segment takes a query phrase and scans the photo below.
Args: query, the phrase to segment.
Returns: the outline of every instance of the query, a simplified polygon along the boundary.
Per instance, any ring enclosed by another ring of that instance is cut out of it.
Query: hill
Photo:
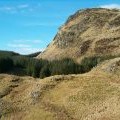
[[[11,51],[6,51],[0,50],[0,57],[3,56],[10,57],[15,56],[19,56],[32,57],[37,57],[41,52],[32,53],[27,55],[22,55],[18,53]]]
[[[35,52],[37,53],[32,53],[24,56],[31,57],[36,57],[42,52]]]
[[[4,56],[8,57],[15,56],[19,56],[21,54],[17,53],[16,53],[12,51],[6,51],[0,50],[0,57]]]
[[[101,56],[116,55],[120,55],[120,10],[112,9],[97,8],[93,8],[91,9],[81,10],[77,11],[74,15],[70,16],[64,25],[60,27],[59,31],[58,32],[53,40],[50,44],[46,49],[45,51],[40,54],[37,58],[41,58],[50,60],[66,58],[71,58],[79,62],[82,58],[91,56],[95,56],[99,55]]]

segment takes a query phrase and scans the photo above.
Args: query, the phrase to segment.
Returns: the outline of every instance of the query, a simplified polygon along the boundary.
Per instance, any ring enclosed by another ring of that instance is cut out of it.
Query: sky
[[[88,8],[102,7],[103,8],[116,8],[120,9],[120,0],[70,0],[0,0],[0,50],[4,50],[13,51],[17,52],[21,54],[28,54],[33,53],[39,51],[43,51],[50,42],[51,42],[58,31],[59,27],[64,24],[68,17],[73,14],[78,10]]]

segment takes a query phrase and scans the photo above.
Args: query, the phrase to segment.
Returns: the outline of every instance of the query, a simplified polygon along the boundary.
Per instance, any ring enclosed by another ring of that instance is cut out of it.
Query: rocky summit
[[[37,56],[37,58],[47,59],[50,60],[66,58],[71,58],[77,61],[79,61],[83,58],[87,56],[87,57],[92,56],[96,56],[115,55],[119,55],[120,53],[120,10],[114,9],[97,8],[93,8],[91,9],[81,10],[77,11],[74,15],[70,16],[64,25],[60,27],[58,32],[53,40],[48,46],[45,51],[44,51]]]

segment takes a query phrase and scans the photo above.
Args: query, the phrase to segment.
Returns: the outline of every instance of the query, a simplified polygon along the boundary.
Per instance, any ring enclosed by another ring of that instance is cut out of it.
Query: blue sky
[[[22,54],[27,54],[32,53],[38,51],[44,50],[46,47],[52,40],[57,32],[59,27],[63,24],[69,16],[77,11],[77,10],[85,8],[99,7],[114,8],[120,8],[120,0],[88,0],[38,0],[0,0],[0,50],[6,50],[18,52]]]

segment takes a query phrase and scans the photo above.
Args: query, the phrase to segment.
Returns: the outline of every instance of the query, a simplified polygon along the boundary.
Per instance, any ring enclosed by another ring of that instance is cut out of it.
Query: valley
[[[59,30],[54,38],[44,51],[31,54],[27,55],[22,55],[14,52],[8,51],[0,51],[0,120],[120,120],[120,10],[118,9],[94,8],[90,8],[92,9],[79,10],[73,15],[71,15],[63,25],[59,29]]]

